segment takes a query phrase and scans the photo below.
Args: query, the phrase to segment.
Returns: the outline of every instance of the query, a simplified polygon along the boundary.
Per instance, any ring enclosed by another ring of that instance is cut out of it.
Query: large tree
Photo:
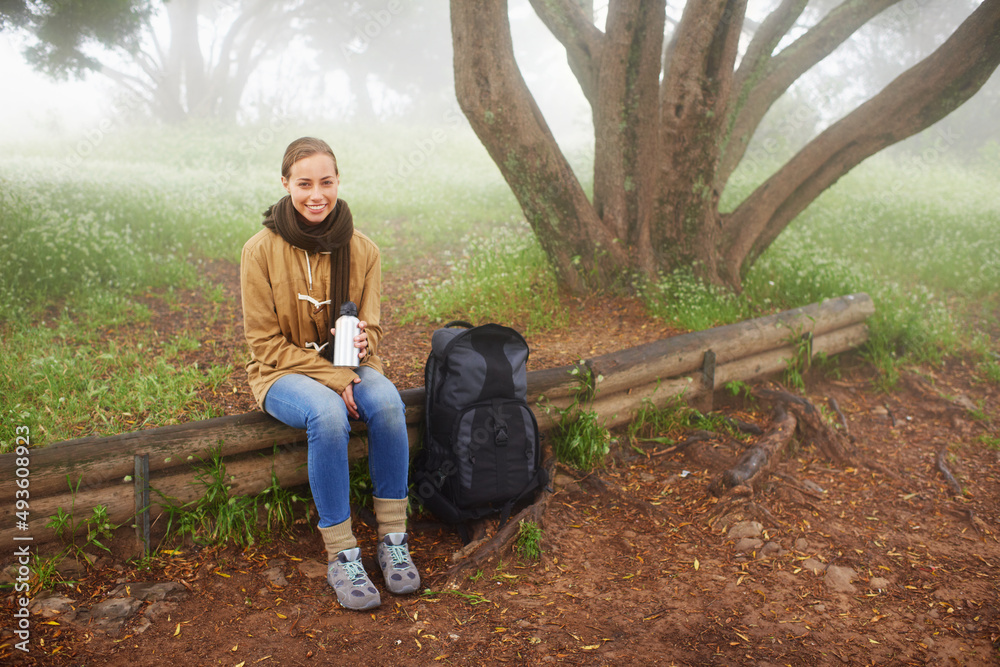
[[[651,276],[680,267],[692,267],[704,279],[738,288],[749,267],[798,214],[844,174],[871,155],[934,124],[974,95],[1000,63],[1000,0],[984,0],[941,46],[813,139],[729,213],[718,209],[721,195],[766,113],[796,80],[827,57],[861,27],[900,0],[842,0],[804,31],[800,25],[810,0],[778,0],[768,17],[755,25],[746,19],[747,0],[702,0],[687,2],[679,21],[669,27],[665,0],[609,0],[605,29],[595,26],[592,1],[584,0],[529,0],[535,11],[565,48],[570,66],[592,108],[594,139],[593,197],[588,196],[556,143],[514,60],[506,0],[451,0],[455,79],[459,105],[507,181],[565,286],[576,292],[609,286],[631,272]],[[750,35],[741,51],[740,37]]]
[[[294,42],[300,49],[284,82],[290,86],[270,84],[266,93],[274,98],[257,101],[264,106],[296,107],[282,98],[292,85],[322,92],[324,77],[336,69],[348,73],[355,102],[354,117],[376,116],[368,87],[372,79],[391,91],[408,97],[411,109],[422,108],[426,116],[440,115],[443,104],[426,103],[443,99],[439,92],[451,86],[446,64],[451,45],[434,37],[447,34],[447,4],[435,2],[429,6],[385,0],[59,0],[0,0],[0,29],[18,30],[28,36],[25,58],[39,71],[58,78],[96,73],[108,77],[162,121],[175,122],[190,118],[233,119],[244,104],[248,85],[263,62],[281,54]]]
[[[30,35],[25,52],[26,60],[42,73],[58,78],[81,77],[94,72],[112,79],[137,102],[144,103],[155,116],[170,123],[191,117],[234,118],[249,78],[263,57],[288,44],[294,24],[310,0],[286,0],[277,3],[264,0],[170,0],[164,3],[153,0],[0,0],[0,29],[16,29]],[[163,30],[156,30],[157,15],[164,16]]]

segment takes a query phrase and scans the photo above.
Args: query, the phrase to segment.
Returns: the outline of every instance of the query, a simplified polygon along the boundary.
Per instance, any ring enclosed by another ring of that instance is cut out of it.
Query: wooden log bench
[[[94,507],[103,504],[112,523],[131,522],[142,502],[137,502],[137,457],[148,457],[148,484],[155,491],[149,498],[149,517],[161,514],[160,494],[185,503],[200,497],[202,487],[194,482],[195,467],[217,450],[223,456],[233,495],[256,494],[271,484],[273,470],[283,488],[307,483],[305,431],[291,428],[260,411],[109,436],[74,439],[30,450],[29,498],[30,512],[27,530],[18,529],[14,497],[17,477],[14,453],[0,455],[0,486],[8,500],[0,506],[0,542],[30,539],[35,545],[51,541],[57,536],[46,525],[59,508],[72,509],[78,522],[90,515]],[[682,394],[687,401],[708,396],[732,381],[749,381],[782,371],[798,353],[799,339],[809,336],[812,354],[832,355],[855,348],[868,340],[866,319],[874,313],[874,304],[867,294],[854,294],[751,320],[668,338],[565,366],[528,372],[529,399],[543,432],[553,426],[559,409],[571,405],[581,385],[574,368],[602,377],[594,397],[585,408],[596,412],[609,428],[628,423],[647,399],[658,407]],[[424,406],[423,387],[402,391],[411,448],[419,446]],[[367,455],[363,424],[354,424],[350,446],[351,459]]]

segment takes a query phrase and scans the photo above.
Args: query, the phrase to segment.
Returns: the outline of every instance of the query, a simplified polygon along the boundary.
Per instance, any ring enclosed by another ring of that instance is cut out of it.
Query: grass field
[[[188,368],[175,364],[177,348],[155,356],[144,353],[154,341],[137,339],[126,347],[103,340],[99,332],[118,323],[150,316],[136,297],[152,293],[168,299],[174,289],[201,289],[209,300],[222,297],[199,273],[199,262],[219,258],[237,262],[243,242],[259,228],[261,211],[283,194],[277,174],[283,149],[292,136],[287,128],[201,128],[158,131],[122,129],[98,137],[28,144],[8,141],[0,158],[0,302],[3,351],[0,367],[0,446],[10,449],[16,426],[28,426],[39,444],[72,437],[84,423],[101,433],[212,415],[193,402],[198,388],[226,376],[228,367]],[[995,317],[1000,270],[1000,204],[990,166],[922,165],[877,156],[854,171],[812,205],[756,264],[739,297],[709,288],[680,273],[641,288],[651,311],[685,329],[700,329],[859,290],[871,293],[878,307],[869,355],[891,383],[892,369],[901,361],[934,361],[965,346],[973,350],[990,369],[997,342],[969,334],[968,317]],[[332,126],[293,129],[327,138],[337,151],[342,178],[341,196],[350,202],[359,226],[383,248],[386,272],[433,253],[454,267],[451,279],[414,286],[411,317],[440,318],[458,306],[482,319],[510,320],[513,313],[529,314],[532,329],[559,326],[554,278],[503,180],[470,131],[456,123],[452,127],[415,129],[384,127],[371,131]],[[107,419],[113,413],[145,414],[142,423]]]

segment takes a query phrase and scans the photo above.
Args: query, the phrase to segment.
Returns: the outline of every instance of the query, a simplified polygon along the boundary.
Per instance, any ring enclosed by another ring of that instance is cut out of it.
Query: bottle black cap
[[[340,308],[340,316],[348,316],[357,317],[358,311],[356,304],[352,301],[347,301],[342,304]]]

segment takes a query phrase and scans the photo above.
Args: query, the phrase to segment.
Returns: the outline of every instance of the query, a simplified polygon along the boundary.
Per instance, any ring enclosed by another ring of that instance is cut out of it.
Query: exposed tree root
[[[728,490],[742,486],[751,489],[751,495],[754,487],[758,487],[771,473],[780,461],[796,430],[797,421],[795,416],[786,410],[783,403],[778,403],[775,407],[774,425],[758,442],[743,453],[732,467],[718,475],[709,487],[709,492],[716,496],[720,496]]]
[[[746,433],[754,435],[763,435],[763,430],[756,424],[750,422],[746,422],[735,418],[723,415],[723,419],[739,431],[743,433]]]
[[[809,496],[818,500],[822,500],[825,498],[818,493],[806,488],[798,479],[793,476],[778,472],[773,473],[787,484],[791,488],[797,492]]]
[[[794,435],[805,445],[811,445],[826,459],[839,466],[863,465],[891,477],[896,476],[861,455],[845,435],[849,436],[845,418],[834,400],[831,405],[844,426],[844,433],[840,433],[827,424],[818,410],[806,399],[783,390],[761,388],[752,392],[759,401],[773,404],[774,416],[771,426],[758,442],[743,453],[733,466],[719,474],[709,486],[709,492],[721,499],[712,515],[717,517],[732,511],[733,505],[739,503],[744,511],[751,511],[755,515],[771,513],[754,501],[755,493],[770,476],[775,473]],[[797,488],[796,490],[820,498],[814,494]]]
[[[531,521],[541,525],[551,492],[544,488],[539,493],[535,502],[523,509],[503,526],[490,538],[484,538],[469,544],[454,556],[452,560],[459,559],[444,573],[444,589],[454,589],[477,568],[494,556],[504,551],[509,544],[518,536],[521,521]]]
[[[654,505],[625,491],[596,475],[589,475],[579,481],[604,497],[611,499],[619,504],[632,506],[640,510],[649,518],[659,523],[667,519],[665,513]]]
[[[824,455],[826,459],[838,465],[845,466],[853,465],[857,454],[843,442],[838,433],[824,422],[821,414],[808,400],[785,391],[762,389],[754,392],[762,400],[773,402],[777,405],[784,405],[795,415],[800,438],[804,444],[811,444]]]
[[[828,403],[831,408],[836,414],[844,431],[851,443],[855,443],[856,441],[855,437],[851,434],[847,420],[836,399],[830,396]]]
[[[452,564],[444,574],[444,588],[457,588],[463,579],[495,555],[504,551],[512,541],[516,539],[520,529],[520,522],[527,520],[542,525],[549,498],[553,493],[547,485],[536,494],[534,502],[525,507],[513,516],[490,537],[486,536],[491,520],[487,519],[477,522],[471,528],[472,540],[452,556]],[[550,480],[552,480],[555,463],[553,459],[549,459],[545,465]]]
[[[938,451],[936,455],[936,467],[943,477],[952,491],[954,497],[961,498],[965,496],[964,490],[948,466],[946,461],[948,445],[944,444]],[[975,514],[971,508],[963,507],[957,503],[948,509],[966,518],[981,538],[994,534],[989,529],[986,523]]]

